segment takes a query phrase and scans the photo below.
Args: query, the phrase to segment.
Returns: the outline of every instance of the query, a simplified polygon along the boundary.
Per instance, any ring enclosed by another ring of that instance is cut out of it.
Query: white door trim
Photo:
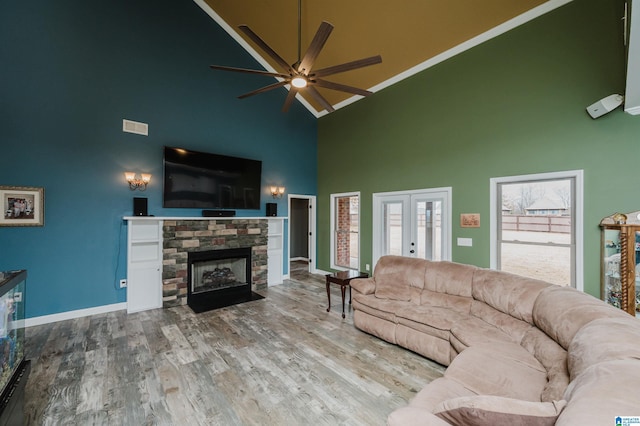
[[[583,222],[584,208],[584,170],[571,170],[566,171],[543,173],[493,178],[490,179],[490,269],[497,269],[497,192],[498,184],[522,181],[543,180],[564,179],[575,178],[575,246],[575,279],[576,289],[580,291],[584,291],[584,271],[583,258],[584,226]]]
[[[311,234],[309,237],[309,272],[314,274],[318,273],[317,267],[316,244],[317,225],[316,202],[316,196],[312,195],[288,194],[288,211],[291,212],[291,199],[305,199],[309,201],[309,231]],[[290,255],[291,227],[290,222],[290,218],[287,222],[287,257],[286,261],[288,266],[288,272],[285,276],[286,279],[290,278]]]

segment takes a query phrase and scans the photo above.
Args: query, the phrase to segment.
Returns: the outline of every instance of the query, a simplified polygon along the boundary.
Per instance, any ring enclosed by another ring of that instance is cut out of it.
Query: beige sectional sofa
[[[615,416],[640,416],[640,321],[587,294],[572,289],[502,272],[449,262],[436,262],[396,256],[383,256],[377,264],[372,278],[351,280],[355,326],[368,333],[411,350],[448,367],[443,377],[435,380],[420,391],[408,405],[390,413],[388,425],[561,425],[615,425]]]

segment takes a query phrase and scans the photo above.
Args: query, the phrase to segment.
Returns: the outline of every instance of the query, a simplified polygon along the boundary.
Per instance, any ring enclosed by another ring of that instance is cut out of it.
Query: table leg
[[[346,285],[341,285],[342,304],[342,318],[345,318],[345,299]]]
[[[330,312],[331,303],[330,298],[330,283],[328,277],[326,280],[326,290],[328,298],[328,307],[326,311],[329,312]]]

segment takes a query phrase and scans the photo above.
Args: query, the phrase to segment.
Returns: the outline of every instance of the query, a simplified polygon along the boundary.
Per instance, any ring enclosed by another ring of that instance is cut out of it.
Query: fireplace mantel
[[[163,221],[168,220],[236,220],[240,219],[247,220],[286,220],[289,218],[285,216],[269,216],[243,217],[239,216],[227,217],[200,217],[202,216],[192,217],[166,216],[167,217],[159,216],[124,216],[122,220],[129,221],[150,221],[159,220]]]
[[[183,271],[182,265],[178,265],[179,272],[174,280],[166,277],[178,263],[182,262],[181,253],[171,253],[172,249],[167,248],[165,239],[173,235],[171,230],[177,223],[191,222],[195,228],[201,228],[198,221],[205,221],[220,224],[212,228],[226,227],[230,229],[213,229],[214,233],[221,239],[230,234],[234,228],[243,226],[253,228],[263,227],[261,232],[265,232],[265,222],[268,226],[266,235],[262,233],[264,246],[259,247],[259,253],[266,253],[266,263],[262,266],[258,264],[256,273],[261,274],[260,287],[253,286],[253,290],[261,290],[267,286],[282,283],[284,254],[283,235],[285,217],[270,217],[266,216],[256,217],[185,217],[163,216],[126,216],[122,219],[128,223],[127,254],[127,309],[129,313],[158,308],[175,306],[186,303],[186,287],[179,280]],[[183,230],[177,231],[183,248],[177,251],[191,250],[191,237],[185,238]],[[199,245],[198,239],[202,231],[188,233],[193,236],[193,248]],[[248,233],[258,235],[261,230],[245,229],[244,234]],[[205,231],[207,235],[211,232]]]

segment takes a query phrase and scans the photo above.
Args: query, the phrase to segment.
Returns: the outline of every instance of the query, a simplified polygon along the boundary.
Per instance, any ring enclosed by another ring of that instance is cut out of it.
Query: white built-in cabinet
[[[129,219],[128,224],[127,291],[127,312],[132,313],[162,307],[162,234],[163,220],[141,220]]]
[[[268,219],[268,248],[267,252],[268,258],[267,264],[268,272],[267,282],[269,286],[280,284],[283,282],[283,246],[284,236],[283,232],[284,228],[284,220],[280,218]]]

